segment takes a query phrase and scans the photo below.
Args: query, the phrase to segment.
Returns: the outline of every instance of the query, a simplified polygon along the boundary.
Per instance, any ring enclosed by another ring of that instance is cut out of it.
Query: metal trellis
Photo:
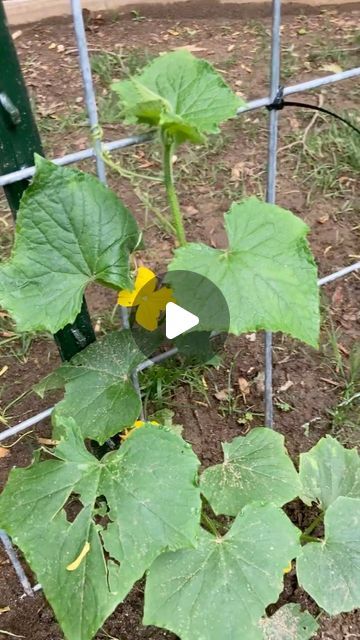
[[[82,13],[81,0],[71,0],[72,12],[89,123],[93,131],[98,127],[98,117],[85,30]],[[272,105],[278,93],[280,78],[280,66],[281,48],[280,44],[281,26],[281,0],[272,0],[273,11],[270,80],[269,96],[251,101],[244,107],[238,109],[238,115],[260,108]],[[101,150],[113,151],[148,142],[152,139],[152,133],[142,135],[129,137],[101,144],[100,140],[94,140],[94,147],[53,159],[53,162],[59,165],[67,165],[91,158],[95,158],[98,178],[106,184],[106,172]],[[279,111],[270,108],[269,119],[269,135],[267,165],[267,177],[266,200],[271,203],[276,202],[276,178]],[[304,92],[351,78],[360,77],[360,66],[343,72],[333,74],[283,88],[283,96]],[[265,419],[267,427],[272,427],[273,406],[272,397],[272,333],[265,333]],[[41,589],[41,585],[37,584],[32,587],[17,556],[16,552],[5,532],[0,531],[0,539],[18,577],[24,591],[24,595],[32,595]],[[53,406],[0,433],[0,441],[5,440],[41,422],[51,415]],[[0,176],[0,187],[8,187],[33,177],[35,170],[34,166],[22,166],[22,168]],[[178,349],[174,348],[141,363],[135,371],[133,382],[140,395],[138,373],[176,354]],[[319,286],[325,285],[360,269],[360,260],[319,279]],[[122,310],[123,325],[127,326],[127,312]]]

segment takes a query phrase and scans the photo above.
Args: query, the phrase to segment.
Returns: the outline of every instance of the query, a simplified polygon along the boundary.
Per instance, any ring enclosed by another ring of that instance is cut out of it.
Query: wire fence
[[[85,29],[82,13],[81,0],[71,0],[73,21],[78,51],[88,118],[91,129],[95,131],[98,126],[98,115]],[[280,79],[281,39],[281,0],[272,0],[273,11],[272,16],[272,36],[269,96],[251,101],[238,110],[238,115],[257,109],[272,106],[278,94]],[[98,178],[106,185],[106,170],[102,155],[102,150],[113,151],[148,142],[152,139],[152,133],[129,137],[101,144],[100,140],[94,140],[93,147],[53,159],[56,165],[67,165],[91,158],[95,158]],[[269,130],[267,165],[266,201],[273,204],[276,202],[277,155],[279,110],[270,108],[269,119]],[[281,95],[285,96],[320,88],[320,87],[360,76],[360,67],[351,69],[283,88]],[[264,343],[265,377],[265,424],[269,427],[273,426],[272,346],[272,334],[266,331]],[[41,589],[41,584],[31,585],[19,560],[16,551],[6,533],[0,530],[0,539],[24,591],[23,596],[32,596]],[[55,407],[51,407],[34,416],[0,433],[0,441],[8,439],[48,418]],[[138,374],[148,368],[175,355],[178,349],[173,348],[141,363],[133,373],[133,383],[141,398]],[[31,166],[0,176],[0,188],[34,176],[35,167]],[[360,260],[317,280],[320,287],[360,269]],[[127,310],[123,308],[121,312],[124,326],[128,326]]]

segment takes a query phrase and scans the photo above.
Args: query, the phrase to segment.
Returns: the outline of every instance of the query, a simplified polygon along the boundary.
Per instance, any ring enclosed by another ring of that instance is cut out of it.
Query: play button
[[[166,303],[165,333],[167,338],[171,340],[183,334],[198,325],[200,321],[199,317],[173,302]]]
[[[180,356],[190,363],[209,362],[222,349],[227,337],[230,323],[229,310],[221,290],[216,287],[210,278],[191,271],[169,271],[163,275],[155,274],[146,267],[139,267],[135,280],[135,286],[133,290],[121,292],[120,304],[130,308],[129,324],[134,340],[146,359],[167,350],[176,348]]]

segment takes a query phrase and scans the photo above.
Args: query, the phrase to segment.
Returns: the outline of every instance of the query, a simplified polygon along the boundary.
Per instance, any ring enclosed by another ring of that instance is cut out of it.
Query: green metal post
[[[31,108],[30,102],[12,38],[8,28],[2,0],[0,0],[0,174],[5,174],[34,165],[34,152],[44,155],[39,134]],[[86,304],[84,299],[81,311],[73,325],[68,325],[58,332],[54,337],[62,358],[67,360],[96,339]],[[4,190],[11,210],[15,219],[23,193],[29,184],[29,180],[22,180],[13,184],[5,186]]]

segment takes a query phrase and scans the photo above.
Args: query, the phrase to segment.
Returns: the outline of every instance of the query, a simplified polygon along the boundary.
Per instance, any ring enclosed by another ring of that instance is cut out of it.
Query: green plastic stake
[[[33,165],[35,152],[44,155],[40,138],[31,107],[14,44],[8,28],[2,0],[0,0],[0,149],[0,174],[6,174]],[[63,360],[68,360],[74,355],[95,340],[95,335],[90,319],[85,299],[81,311],[73,325],[68,325],[58,332],[54,337]],[[29,180],[22,180],[12,184],[5,186],[4,190],[12,213],[15,219],[22,195],[29,184]]]

